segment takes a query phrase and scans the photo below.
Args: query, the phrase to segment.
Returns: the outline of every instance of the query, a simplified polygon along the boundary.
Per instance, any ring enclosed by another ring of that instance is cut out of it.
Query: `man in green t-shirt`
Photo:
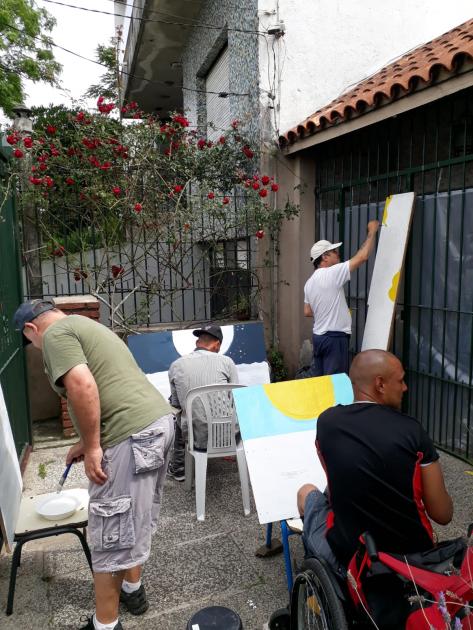
[[[141,580],[142,568],[150,553],[151,535],[156,528],[167,465],[173,440],[174,422],[172,409],[139,368],[125,343],[106,327],[80,315],[66,315],[49,301],[34,300],[20,305],[14,316],[15,327],[36,347],[42,350],[45,370],[54,391],[67,398],[69,413],[81,440],[68,451],[66,462],[84,461],[85,472],[89,480],[89,535],[93,566],[96,601],[96,613],[81,630],[123,630],[118,615],[120,601],[135,615],[144,613],[149,606]]]

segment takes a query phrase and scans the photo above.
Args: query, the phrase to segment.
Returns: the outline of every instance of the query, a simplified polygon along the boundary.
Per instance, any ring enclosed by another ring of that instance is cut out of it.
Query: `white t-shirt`
[[[313,333],[319,335],[332,331],[343,332],[351,335],[351,316],[347,304],[343,287],[350,279],[349,260],[329,267],[316,269],[304,286],[304,302],[310,305],[314,318]]]

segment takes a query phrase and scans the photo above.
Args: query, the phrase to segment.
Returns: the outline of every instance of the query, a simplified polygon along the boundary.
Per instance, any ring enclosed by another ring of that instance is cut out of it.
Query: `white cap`
[[[342,244],[342,242],[336,243],[332,243],[326,240],[320,240],[315,243],[312,247],[310,251],[310,257],[311,263],[318,258],[323,254],[329,251],[339,248]]]

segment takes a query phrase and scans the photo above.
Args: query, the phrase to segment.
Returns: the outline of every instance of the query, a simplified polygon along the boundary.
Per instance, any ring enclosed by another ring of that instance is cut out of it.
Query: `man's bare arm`
[[[81,364],[69,370],[63,378],[63,382],[67,392],[68,400],[71,405],[79,427],[83,449],[85,471],[88,478],[95,483],[102,484],[106,481],[107,477],[103,471],[101,465],[103,453],[100,443],[100,402],[98,389],[94,378],[87,365]]]
[[[439,462],[437,461],[425,466],[421,466],[421,473],[423,489],[422,499],[428,515],[432,520],[439,524],[444,525],[448,524],[451,520],[453,515],[453,503],[451,498],[446,489],[442,470]]]
[[[350,272],[355,270],[368,260],[373,250],[375,242],[375,236],[380,224],[376,219],[368,223],[367,228],[368,233],[365,241],[356,253],[349,261],[349,268]]]
[[[311,307],[309,304],[305,303],[304,304],[304,316],[307,317],[311,317],[313,316],[313,312]]]

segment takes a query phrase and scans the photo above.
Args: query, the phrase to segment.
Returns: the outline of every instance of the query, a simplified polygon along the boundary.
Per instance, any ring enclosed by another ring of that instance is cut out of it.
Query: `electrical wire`
[[[202,23],[197,23],[193,24],[188,22],[169,21],[163,20],[146,18],[130,15],[119,14],[102,10],[83,7],[59,1],[60,0],[43,0],[43,2],[94,13],[109,15],[126,19],[144,22],[157,23],[168,25],[172,25],[196,28],[202,28],[221,31],[224,27],[228,31],[240,33],[254,34],[261,35],[266,35],[266,33],[262,31],[245,29],[241,29],[234,27],[222,26]]]
[[[171,87],[182,89],[184,91],[206,94],[215,94],[223,98],[230,96],[249,97],[250,93],[242,93],[229,91],[227,92],[207,91],[196,88],[192,88],[182,85],[177,84]],[[48,44],[72,55],[100,66],[109,69],[107,65],[93,59],[88,58],[81,54],[64,47],[50,40]],[[166,85],[169,89],[169,84],[164,81],[154,80],[121,70],[121,74],[130,77],[153,84]],[[4,22],[5,26],[23,34],[22,30],[8,23]],[[30,36],[34,39],[40,41],[44,44],[44,40],[37,36]]]

